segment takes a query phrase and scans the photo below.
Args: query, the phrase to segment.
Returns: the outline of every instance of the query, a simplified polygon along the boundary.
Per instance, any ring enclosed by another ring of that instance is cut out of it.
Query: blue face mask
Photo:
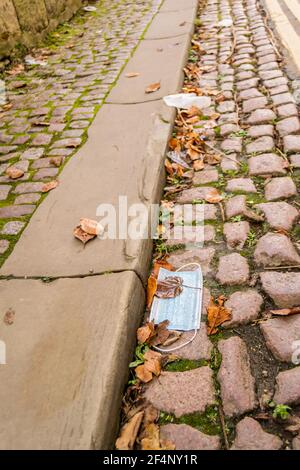
[[[172,276],[177,276],[183,278],[183,291],[179,296],[169,299],[160,298],[154,297],[150,315],[150,320],[157,324],[165,320],[169,320],[168,330],[188,331],[198,329],[200,328],[202,306],[203,288],[203,278],[201,268],[193,271],[185,271],[171,272],[163,268],[160,268],[158,278],[158,280],[163,280],[167,277]],[[197,287],[197,289],[193,289],[185,286]]]

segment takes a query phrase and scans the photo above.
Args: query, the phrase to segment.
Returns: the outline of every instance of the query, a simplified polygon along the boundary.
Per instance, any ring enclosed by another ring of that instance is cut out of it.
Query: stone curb
[[[160,62],[152,63],[152,69],[156,65],[165,84],[158,95],[129,106],[122,104],[105,104],[99,112],[89,131],[89,139],[63,171],[59,185],[38,208],[11,255],[1,269],[0,275],[4,277],[12,275],[12,279],[0,281],[0,307],[3,314],[11,308],[15,313],[15,321],[11,326],[0,324],[0,339],[4,337],[7,344],[7,364],[1,368],[0,396],[2,400],[0,418],[1,447],[9,449],[112,449],[117,430],[122,392],[127,378],[128,364],[132,356],[136,331],[144,306],[144,294],[143,285],[146,279],[152,251],[152,243],[148,241],[135,245],[121,240],[108,246],[99,240],[93,241],[83,249],[71,235],[79,216],[95,217],[95,209],[100,202],[116,202],[116,197],[122,190],[129,194],[129,202],[159,202],[164,181],[164,159],[167,143],[173,126],[175,113],[164,105],[161,98],[180,89],[183,79],[182,69],[187,57],[190,40],[194,26],[191,20],[188,31],[175,41],[182,44],[171,53],[167,47],[168,67],[161,69]],[[134,56],[130,60],[113,92],[117,93],[127,69],[136,63],[136,57],[143,57],[143,48],[151,47],[151,42],[170,44],[170,39],[141,40]],[[123,153],[116,150],[117,144],[108,138],[105,149],[100,132],[118,135],[124,140],[125,127],[131,134],[127,135]],[[137,132],[136,126],[145,112],[145,122],[142,135]],[[195,17],[197,0],[189,3],[189,10]],[[181,1],[171,3],[175,9],[185,9]],[[57,279],[50,283],[40,283],[45,277]],[[105,191],[112,191],[111,201],[105,199]],[[145,75],[146,85],[151,84],[151,78]],[[113,113],[120,117],[113,122]],[[140,86],[144,94],[144,82]],[[108,127],[103,129],[105,119]],[[150,59],[146,55],[144,63]]]

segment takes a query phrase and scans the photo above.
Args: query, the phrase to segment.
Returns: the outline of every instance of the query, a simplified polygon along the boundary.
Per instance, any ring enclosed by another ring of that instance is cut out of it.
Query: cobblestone
[[[265,186],[265,196],[268,201],[272,201],[278,199],[289,198],[297,195],[297,189],[295,184],[291,177],[281,177],[279,178],[272,178],[270,182]]]
[[[249,277],[249,267],[247,261],[244,257],[237,253],[233,253],[221,257],[219,261],[218,272],[217,270],[216,279],[223,285],[240,285],[244,284],[248,281]]]
[[[293,346],[294,342],[299,340],[300,334],[300,317],[296,315],[288,318],[272,318],[260,324],[260,327],[265,339],[267,347],[271,350],[272,354],[280,361],[285,362],[292,362],[292,358],[294,351]]]
[[[234,336],[226,340],[219,341],[219,350],[222,355],[222,361],[220,369],[218,373],[218,380],[221,386],[221,396],[225,415],[230,417],[239,415],[253,410],[256,405],[255,386],[255,382],[250,369],[250,361],[245,344],[239,337]]]
[[[265,272],[260,274],[263,289],[272,299],[276,305],[280,308],[289,308],[300,305],[300,273],[296,272],[287,273],[275,272]]]
[[[215,403],[215,398],[212,371],[209,367],[205,366],[196,369],[184,372],[163,372],[159,378],[151,382],[147,388],[145,395],[146,399],[156,408],[175,415],[177,417],[196,412],[203,413],[206,407]]]
[[[232,328],[232,327],[250,323],[258,318],[263,302],[262,296],[255,290],[248,289],[250,290],[238,291],[232,294],[226,302],[225,307],[231,310],[232,318],[228,321],[223,324],[223,328]]]
[[[262,427],[257,421],[250,417],[246,417],[238,423],[236,429],[237,433],[233,444],[231,450],[279,450],[282,446],[282,442],[279,437],[271,434],[264,431]]]
[[[262,203],[257,205],[256,207],[263,211],[266,217],[267,221],[272,228],[279,230],[285,230],[290,231],[295,223],[299,216],[299,212],[296,208],[289,204],[285,202],[276,202],[274,203]]]
[[[300,257],[297,252],[295,248],[290,240],[286,235],[278,233],[273,233],[269,232],[258,240],[256,248],[254,254],[254,258],[257,265],[261,265],[265,267],[278,266],[286,266],[291,265],[291,266],[300,264]]]
[[[291,405],[300,403],[300,367],[295,367],[295,368],[281,372],[277,375],[276,380],[276,390],[273,400],[274,398],[275,403]]]
[[[161,439],[167,440],[174,443],[177,450],[218,450],[220,447],[220,438],[217,436],[211,436],[207,435],[196,429],[190,426],[183,424],[175,425],[177,424],[168,424],[161,427],[160,431],[160,435]]]

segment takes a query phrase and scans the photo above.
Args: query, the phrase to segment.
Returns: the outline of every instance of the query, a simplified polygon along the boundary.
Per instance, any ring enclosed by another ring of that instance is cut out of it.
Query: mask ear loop
[[[197,334],[198,329],[196,327],[195,329],[192,338],[187,341],[179,346],[173,348],[165,349],[159,348],[155,346],[153,346],[154,349],[162,353],[174,352],[186,346],[192,342],[195,338]],[[189,263],[182,266],[175,271],[175,272],[179,272],[187,267],[192,266],[196,266],[200,269],[201,269],[201,265],[197,263]],[[201,310],[199,308],[197,319],[197,324],[199,324],[201,314]],[[202,291],[202,299],[203,301],[203,289]],[[195,287],[189,286],[185,286],[188,287],[193,288]],[[201,303],[201,308],[202,306],[202,302]]]

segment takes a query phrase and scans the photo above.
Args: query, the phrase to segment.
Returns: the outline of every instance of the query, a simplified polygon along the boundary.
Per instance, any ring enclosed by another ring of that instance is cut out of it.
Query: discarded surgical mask
[[[177,296],[173,298],[154,298],[150,314],[150,320],[157,324],[165,320],[169,320],[168,330],[188,331],[200,329],[203,289],[203,278],[201,268],[191,271],[180,271],[176,272],[176,276],[182,278],[182,292]],[[175,274],[175,273],[160,267],[158,278],[158,281],[162,280]]]
[[[166,105],[170,107],[175,107],[181,109],[188,109],[194,106],[199,109],[203,109],[208,108],[211,104],[211,98],[206,96],[198,96],[194,93],[178,93],[180,94],[169,95],[164,97],[163,99]]]

